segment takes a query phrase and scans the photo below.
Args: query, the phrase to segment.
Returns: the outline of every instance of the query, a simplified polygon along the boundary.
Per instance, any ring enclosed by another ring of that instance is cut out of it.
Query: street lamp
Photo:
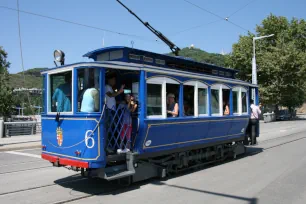
[[[261,39],[271,37],[275,35],[273,34],[265,36],[253,37],[253,50],[252,67],[252,84],[258,85],[257,84],[257,72],[256,65],[255,48],[255,41]],[[255,102],[255,89],[253,89],[252,96]]]

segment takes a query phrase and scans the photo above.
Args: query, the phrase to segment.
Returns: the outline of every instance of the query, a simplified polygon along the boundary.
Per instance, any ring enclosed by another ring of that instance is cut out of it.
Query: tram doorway
[[[118,153],[122,153],[130,151],[133,149],[134,138],[135,138],[137,134],[138,124],[138,100],[139,80],[140,76],[139,71],[124,70],[120,70],[108,69],[105,75],[105,92],[106,104],[105,109],[106,143],[106,152],[109,154]]]

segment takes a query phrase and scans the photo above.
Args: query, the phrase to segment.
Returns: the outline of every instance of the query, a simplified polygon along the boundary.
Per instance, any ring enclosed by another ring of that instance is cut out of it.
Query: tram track
[[[259,153],[263,151],[272,149],[305,139],[306,139],[306,136],[302,136],[298,137],[297,136],[302,133],[306,132],[305,130],[283,136],[269,139],[259,142],[259,146],[254,146],[262,149],[258,151],[247,152],[244,156],[250,156]],[[114,186],[112,182],[106,184],[108,189],[103,188],[102,190],[97,189],[99,192],[90,192],[85,195],[81,195],[73,198],[60,200],[59,201],[51,202],[51,204],[58,204],[69,203],[88,198],[96,196],[101,196],[101,195],[118,193],[126,191],[126,189],[130,189],[140,185],[136,183],[128,187],[120,186],[118,189],[118,185]],[[0,193],[0,197],[28,191],[33,191],[53,186],[60,186],[64,184],[80,185],[81,184],[73,184],[87,179],[87,178],[80,177],[78,173],[75,178],[71,178],[71,180],[61,181],[56,183],[52,183],[44,185],[13,191],[8,192]],[[275,144],[268,145],[267,147],[262,148],[261,145],[265,145],[270,142],[277,141],[281,140],[286,140]],[[26,171],[33,170],[41,168],[34,168],[27,170],[20,170],[22,171]],[[73,188],[71,188],[71,191],[77,191]],[[150,182],[149,180],[144,183]],[[297,138],[292,138],[290,137],[297,137]],[[227,163],[226,161],[221,163]],[[227,162],[232,162],[231,160]],[[204,169],[200,168],[199,170]],[[95,189],[92,190],[95,191]]]
[[[65,181],[64,181],[56,183],[48,184],[34,187],[13,191],[1,193],[0,192],[0,196],[2,196],[16,193],[28,191],[42,188],[53,186],[64,184],[71,183],[83,180],[85,180],[88,178],[82,178],[84,177],[76,179]]]
[[[17,170],[13,171],[5,172],[0,173],[0,175],[10,174],[14,173],[18,173],[26,171],[36,170],[41,169],[50,168],[54,166],[44,166],[42,167],[38,167],[26,169]]]

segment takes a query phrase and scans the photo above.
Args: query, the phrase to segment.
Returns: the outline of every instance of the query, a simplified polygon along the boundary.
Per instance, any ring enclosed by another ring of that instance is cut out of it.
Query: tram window
[[[77,80],[78,86],[78,112],[99,112],[100,110],[99,89],[99,85],[100,69],[96,68],[86,68],[84,69],[79,69],[78,72],[78,82]]]
[[[68,72],[64,72],[50,75],[50,84],[49,93],[50,101],[48,111],[55,112],[71,112],[72,110],[72,105],[71,101],[72,97],[72,73],[73,72],[69,71]]]
[[[247,93],[244,91],[241,92],[242,100],[242,113],[247,113]]]
[[[219,89],[211,89],[211,106],[212,114],[220,114],[219,97]]]
[[[228,89],[222,89],[222,93],[223,99],[222,97],[223,101],[223,115],[229,115],[230,104],[229,101],[230,90]]]
[[[162,114],[162,85],[160,84],[147,84],[147,116],[161,116]]]
[[[207,114],[207,89],[205,88],[199,88],[198,91],[198,114],[201,115]]]
[[[166,88],[167,104],[167,117],[177,117],[179,116],[179,112],[178,110],[177,115],[175,114],[168,113],[168,111],[175,112],[175,109],[176,103],[178,107],[179,106],[178,102],[179,98],[179,85],[177,84],[166,84]]]
[[[188,85],[184,85],[184,115],[187,116],[194,116],[194,98],[195,90],[194,86]]]
[[[233,92],[233,112],[235,113],[239,113],[238,107],[239,105],[239,91],[233,90],[232,94]]]

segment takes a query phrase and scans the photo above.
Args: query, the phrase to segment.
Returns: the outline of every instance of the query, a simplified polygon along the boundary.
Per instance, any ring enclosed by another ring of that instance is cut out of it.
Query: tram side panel
[[[98,126],[94,132],[93,131],[97,124],[97,120],[94,118],[81,119],[75,118],[62,118],[59,122],[55,121],[54,117],[49,117],[42,119],[42,157],[50,161],[55,159],[59,161],[60,165],[65,165],[60,163],[62,162],[69,166],[69,162],[77,167],[77,163],[74,161],[80,161],[88,163],[88,168],[100,168],[105,166],[105,155],[103,146],[103,132],[104,128],[102,123]]]
[[[243,140],[248,123],[248,116],[244,117],[208,118],[200,120],[191,120],[189,119],[177,121],[169,120],[162,121],[158,120],[144,120],[144,129],[139,136],[136,147],[139,153],[147,153],[160,152],[170,150],[174,150],[177,148],[190,147],[196,145],[207,144],[207,145],[218,142],[222,142],[233,141],[239,139]]]

